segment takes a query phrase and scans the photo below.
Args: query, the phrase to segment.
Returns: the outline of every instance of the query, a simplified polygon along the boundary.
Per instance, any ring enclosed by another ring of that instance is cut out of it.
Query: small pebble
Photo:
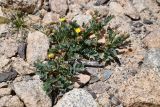
[[[150,25],[154,23],[150,20],[146,19],[145,19],[143,21],[144,24],[147,24]]]
[[[76,76],[78,80],[78,82],[77,80],[74,84],[74,87],[77,88],[81,87],[87,83],[89,82],[91,77],[88,75],[82,74],[78,74],[80,75]]]
[[[101,77],[100,77],[102,81],[106,81],[107,80],[111,77],[112,73],[112,71],[108,70],[104,71],[101,75]]]
[[[25,43],[21,43],[18,47],[18,53],[19,57],[25,59],[26,57],[26,50],[27,44]]]
[[[91,81],[90,79],[89,83],[92,84],[96,82],[99,81],[99,78],[96,76],[91,76]]]
[[[109,0],[97,0],[95,4],[93,5],[98,6],[103,5],[109,2]]]
[[[119,99],[118,99],[114,96],[112,96],[111,99],[110,99],[112,104],[115,105],[120,105],[120,103]]]
[[[0,83],[5,82],[12,80],[13,80],[17,77],[18,73],[13,69],[11,68],[9,71],[9,72],[0,73]]]
[[[135,23],[131,26],[137,27],[135,28],[139,28],[143,26],[143,24],[139,22]]]

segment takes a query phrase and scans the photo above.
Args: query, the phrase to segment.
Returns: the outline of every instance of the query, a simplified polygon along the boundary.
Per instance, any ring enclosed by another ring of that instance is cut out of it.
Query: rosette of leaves
[[[22,29],[27,27],[27,25],[25,25],[24,16],[25,18],[25,13],[20,11],[15,11],[17,12],[13,13],[12,14],[10,17],[11,23],[13,28],[14,28],[18,31]]]

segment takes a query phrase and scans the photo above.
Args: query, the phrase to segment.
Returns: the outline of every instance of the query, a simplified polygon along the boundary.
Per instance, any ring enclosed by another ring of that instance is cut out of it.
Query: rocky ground
[[[0,24],[0,107],[160,107],[160,0],[0,0],[0,16],[8,17],[3,10],[4,7],[8,8],[12,7],[27,12],[28,14],[25,18],[26,23],[36,29],[29,29],[25,31],[13,32],[12,27],[8,24]],[[47,51],[49,48],[49,41],[47,36],[39,30],[35,30],[42,26],[42,27],[52,22],[58,22],[60,17],[65,17],[69,20],[76,20],[81,26],[83,22],[88,23],[91,18],[92,11],[98,11],[101,16],[105,17],[108,15],[113,15],[115,16],[108,25],[112,28],[116,28],[120,33],[128,33],[129,35],[130,44],[126,45],[126,49],[121,49],[118,56],[121,64],[112,63],[104,68],[92,67],[88,67],[87,70],[91,75],[80,74],[79,76],[80,82],[84,84],[83,88],[80,84],[75,83],[75,87],[82,87],[82,88],[75,88],[67,93],[54,105],[53,100],[42,90],[42,82],[36,74],[36,69],[33,65],[34,62],[39,59],[44,60],[47,56]]]

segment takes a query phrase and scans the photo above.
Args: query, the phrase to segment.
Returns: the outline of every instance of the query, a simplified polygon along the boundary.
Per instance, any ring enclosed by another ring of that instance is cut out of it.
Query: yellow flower
[[[66,21],[66,18],[65,17],[61,18],[58,20],[62,22]]]
[[[52,59],[56,56],[52,53],[50,53],[49,55],[48,53],[48,58],[51,59]]]
[[[80,28],[76,28],[75,31],[76,33],[80,33],[81,31],[81,29]]]

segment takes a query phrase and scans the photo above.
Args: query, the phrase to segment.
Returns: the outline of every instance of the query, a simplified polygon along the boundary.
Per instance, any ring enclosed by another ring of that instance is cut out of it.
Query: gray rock
[[[73,89],[73,90],[65,94],[58,102],[54,107],[98,107],[97,103],[95,101],[91,95],[86,91],[82,89]]]
[[[90,23],[89,22],[92,18],[92,16],[90,15],[83,15],[82,14],[75,16],[73,19],[73,21],[77,21],[77,23],[81,26],[82,26],[84,22],[84,24]]]
[[[12,90],[11,88],[0,88],[0,97],[8,95],[10,95]]]
[[[13,69],[11,68],[9,72],[0,73],[0,83],[3,82],[4,82],[8,81],[13,80],[17,77],[18,73]]]
[[[130,13],[126,13],[125,15],[129,17],[131,20],[136,21],[140,20],[140,16],[138,14],[132,13],[134,14]]]
[[[133,23],[132,27],[133,26],[137,28],[139,28],[143,26],[143,24],[139,22],[135,22],[137,23]]]
[[[106,70],[101,73],[101,77],[102,81],[106,81],[107,80],[111,77],[112,73],[112,71],[108,70]]]
[[[86,11],[86,14],[94,14],[94,13],[96,10],[101,17],[105,17],[109,14],[109,10],[107,5],[104,5],[96,6],[94,3],[90,2],[89,3],[85,5],[85,8],[89,9]]]
[[[8,87],[8,84],[6,82],[2,82],[1,84],[0,82],[0,88],[4,88]]]
[[[153,24],[153,21],[146,19],[144,19],[143,22],[144,24],[148,24],[149,25]]]
[[[68,20],[72,20],[75,16],[79,14],[83,14],[82,10],[83,6],[84,5],[76,4],[70,4],[69,7],[69,11],[66,17]]]
[[[158,4],[159,6],[160,4],[160,0],[156,0]]]
[[[89,75],[83,74],[77,74],[79,75],[75,76],[77,79],[78,80],[74,83],[74,87],[77,88],[82,87],[89,82],[91,77]]]
[[[135,69],[128,69],[128,73],[127,71],[126,76],[134,76],[139,72]]]
[[[42,6],[43,0],[6,0],[5,2],[2,0],[0,2],[1,3],[2,3],[6,5],[7,6],[11,6],[15,9],[20,9],[22,11],[29,13],[34,13],[32,12],[36,11],[36,9],[38,9]]]
[[[1,69],[7,65],[11,61],[6,56],[0,56],[0,69]],[[2,71],[0,70],[0,71]]]
[[[109,2],[111,0],[97,0],[95,4],[97,6],[103,5]]]
[[[25,43],[21,43],[18,47],[18,54],[20,58],[25,59],[26,57],[26,50],[27,44]]]
[[[49,11],[50,10],[49,3],[48,1],[44,1],[43,8],[44,9],[47,11]]]
[[[68,3],[71,4],[82,4],[90,2],[90,0],[68,0]]]
[[[143,68],[142,66],[140,70],[139,68],[138,74],[136,74],[133,78],[129,78],[126,82],[123,82],[120,86],[117,92],[119,98],[121,102],[123,102],[124,107],[145,107],[145,106],[146,105],[142,105],[143,104],[152,104],[147,106],[146,107],[159,107],[160,103],[160,97],[159,99],[160,91],[159,93],[160,85],[159,87],[160,81],[159,76],[160,74],[158,73],[160,73],[158,69],[154,69],[150,67],[144,66]],[[139,106],[135,104],[137,103],[141,104]],[[154,106],[151,106],[152,105]]]
[[[113,105],[120,105],[120,103],[119,99],[114,96],[111,96],[110,100]]]
[[[137,10],[130,1],[126,2],[127,5],[126,5],[124,9],[125,9],[124,12],[125,10],[124,14],[130,18],[131,20],[135,21],[140,20],[140,15],[138,11]]]
[[[96,93],[95,93],[91,91],[87,90],[92,96],[95,100],[97,97]]]
[[[123,14],[124,14],[124,9],[119,3],[115,2],[111,2],[110,4],[109,2],[109,10],[112,15],[119,16]]]
[[[29,33],[27,40],[28,45],[27,46],[27,62],[31,64],[34,64],[35,61],[40,60],[44,60],[47,56],[47,52],[49,48],[49,42],[48,37],[44,34],[38,31],[34,31],[36,32]]]
[[[5,55],[7,57],[11,57],[15,55],[17,51],[18,47],[17,41],[14,39],[8,38],[10,39],[1,39],[0,42],[0,56],[3,55]]]
[[[53,12],[54,12],[61,15],[62,16],[66,15],[67,12],[69,7],[68,6],[68,1],[66,0],[57,0],[59,1],[55,0],[49,0],[49,4],[52,11]]]
[[[160,49],[151,49],[145,54],[147,54],[145,58],[145,61],[144,61],[146,65],[149,65],[155,67],[160,67]]]
[[[101,94],[105,92],[109,87],[110,86],[106,85],[107,84],[101,81],[97,82],[93,84],[90,84],[89,87],[89,89],[93,92],[97,94]]]
[[[16,78],[15,79],[13,82],[14,83],[24,81],[34,80],[33,79],[30,75],[21,75]]]
[[[91,81],[90,79],[89,83],[92,84],[100,80],[97,76],[91,76]]]
[[[94,76],[98,76],[98,73],[103,70],[101,69],[103,68],[90,67],[86,67],[86,71],[92,75]]]
[[[105,65],[105,63],[100,63],[96,61],[81,61],[81,63],[85,65],[87,67],[104,67]]]
[[[157,29],[153,31],[146,36],[143,40],[144,45],[149,49],[153,48],[160,49],[160,29]]]
[[[42,87],[42,82],[38,79],[36,80],[22,81],[14,83],[13,85],[13,89],[17,95],[21,98],[21,100],[25,103],[26,107],[51,107],[52,105],[50,98],[49,98],[43,90]]]
[[[22,103],[19,98],[16,96],[8,95],[10,96],[5,96],[0,98],[0,107],[24,107],[23,101]]]
[[[28,63],[23,60],[24,59],[18,58],[12,58],[12,62],[13,60],[12,65],[12,67],[19,73],[17,74],[23,75],[32,74],[36,72],[36,69]]]
[[[147,9],[146,2],[147,4],[146,0],[133,0],[132,2],[134,6],[137,10],[138,12],[142,12],[143,10]]]
[[[133,28],[132,31],[134,34],[138,34],[137,35],[142,33],[142,30],[138,28]]]
[[[111,104],[109,97],[110,97],[107,92],[102,93],[104,94],[99,95],[99,97],[97,99],[98,103],[102,106],[100,107],[112,107]]]
[[[4,34],[8,32],[8,28],[7,24],[0,24],[0,37],[4,37],[3,36],[2,34]]]
[[[117,28],[118,31],[123,33],[128,32],[130,32],[131,26],[129,23],[130,22],[130,18],[128,21],[128,18],[123,16],[124,17],[121,16],[120,16],[113,18],[109,23],[111,28]]]
[[[55,13],[49,12],[48,12],[44,15],[43,19],[43,23],[48,24],[54,22],[58,22],[59,20],[60,15]]]

